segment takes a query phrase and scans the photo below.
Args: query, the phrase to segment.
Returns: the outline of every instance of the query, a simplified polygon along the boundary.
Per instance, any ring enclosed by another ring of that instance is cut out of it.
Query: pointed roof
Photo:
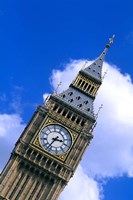
[[[90,65],[81,70],[81,72],[85,73],[87,75],[91,78],[95,80],[96,80],[101,83],[102,81],[102,68],[105,56],[107,52],[110,47],[111,43],[113,43],[113,42],[115,35],[113,35],[111,39],[110,37],[109,40],[105,47],[105,48],[100,56]]]
[[[52,95],[49,97],[58,103],[62,104],[63,107],[67,107],[70,113],[70,110],[73,111],[86,118],[89,119],[94,122],[95,120],[95,116],[93,106],[94,97],[90,96],[87,92],[86,94],[83,90],[80,90],[80,88],[76,87],[72,84],[70,84],[69,88],[66,90],[58,94],[56,92]],[[101,76],[102,71],[102,67],[105,55],[106,55],[108,48],[110,48],[111,43],[113,43],[114,35],[113,36],[113,37],[109,39],[109,41],[101,55],[89,66],[88,66],[85,68],[80,70],[79,73],[85,76],[89,79],[93,80],[94,82],[98,82],[98,84],[101,84],[102,82],[102,74]],[[61,82],[57,85],[60,86]]]

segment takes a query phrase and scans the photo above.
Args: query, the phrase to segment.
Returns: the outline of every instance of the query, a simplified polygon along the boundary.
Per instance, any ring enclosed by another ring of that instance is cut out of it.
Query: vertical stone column
[[[11,190],[12,183],[15,181],[15,177],[16,177],[18,173],[17,174],[18,161],[17,157],[16,157],[13,163],[12,162],[12,160],[10,160],[8,164],[9,166],[6,167],[1,177],[2,181],[1,179],[0,191],[3,196],[5,196],[7,192],[9,189]],[[12,165],[10,164],[12,163]]]
[[[13,175],[12,173],[13,178],[11,182],[10,183],[10,178],[9,181],[9,187],[7,190],[5,187],[6,193],[5,195],[8,199],[9,197],[15,188],[19,179],[21,178],[21,174],[16,168]]]
[[[26,175],[22,172],[19,177],[20,178],[16,179],[16,183],[14,189],[12,190],[11,191],[9,198],[10,199],[12,200],[12,198],[16,199],[14,197],[19,188],[19,186],[21,182],[25,176]],[[17,187],[16,188],[16,186],[17,186]]]
[[[31,186],[26,196],[25,195],[25,200],[29,200],[31,195],[33,192],[38,180],[37,179],[35,175],[34,175],[31,181]]]
[[[27,175],[26,176],[23,180],[21,184],[20,183],[19,191],[16,196],[15,200],[21,199],[24,200],[24,198],[22,197],[26,188],[28,182],[30,177],[31,176]]]

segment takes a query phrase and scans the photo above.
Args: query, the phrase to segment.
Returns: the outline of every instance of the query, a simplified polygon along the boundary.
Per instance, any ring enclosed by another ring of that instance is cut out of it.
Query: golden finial
[[[108,70],[106,70],[103,75],[102,80],[104,79],[107,74]]]
[[[97,124],[97,121],[95,121],[95,122],[89,131],[89,132],[91,135],[93,131]],[[97,114],[95,116],[95,120],[97,120],[99,113],[103,107],[103,105],[102,103],[98,110]]]
[[[61,80],[60,83],[59,82],[58,86],[59,88],[62,84]]]
[[[113,35],[110,39],[109,37],[109,41],[107,45],[106,44],[106,48],[110,48],[110,46],[114,41],[115,35]]]
[[[58,87],[54,90],[54,94],[58,94],[57,93],[58,88],[62,85],[62,82],[60,81],[57,86]]]
[[[86,60],[82,67],[82,69],[85,69],[85,67],[88,62],[87,60]]]
[[[103,105],[102,103],[98,110],[97,114],[95,116],[96,121],[98,117],[100,112],[103,107]]]
[[[113,34],[112,38],[109,38],[109,44],[112,44],[114,41],[115,35]]]
[[[95,127],[96,127],[97,123],[98,122],[95,122],[89,131],[90,134],[92,134]]]

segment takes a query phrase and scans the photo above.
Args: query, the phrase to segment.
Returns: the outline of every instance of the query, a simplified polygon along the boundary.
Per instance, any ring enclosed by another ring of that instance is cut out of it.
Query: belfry
[[[86,149],[89,145],[90,141],[93,137],[92,133],[96,122],[96,118],[93,109],[93,104],[98,90],[102,82],[102,67],[106,53],[113,41],[114,35],[109,41],[101,55],[89,66],[86,63],[86,67],[81,69],[73,82],[69,85],[68,89],[58,94],[56,93],[50,95],[46,102],[38,107],[33,116],[16,143],[9,160],[2,172],[0,176],[0,200],[57,200],[60,194],[74,173]]]

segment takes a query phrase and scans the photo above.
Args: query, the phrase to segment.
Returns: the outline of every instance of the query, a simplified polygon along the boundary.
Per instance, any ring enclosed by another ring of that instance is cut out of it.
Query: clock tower
[[[97,92],[102,82],[101,72],[104,58],[110,45],[113,41],[112,37],[102,53],[92,64],[81,69],[75,79],[66,90],[58,94],[56,92],[47,99],[44,104],[38,107],[33,116],[21,135],[17,142],[9,160],[2,172],[0,176],[0,199],[11,200],[56,200],[74,173],[90,141],[93,137],[92,132],[96,122],[95,116],[93,110],[93,103]]]

